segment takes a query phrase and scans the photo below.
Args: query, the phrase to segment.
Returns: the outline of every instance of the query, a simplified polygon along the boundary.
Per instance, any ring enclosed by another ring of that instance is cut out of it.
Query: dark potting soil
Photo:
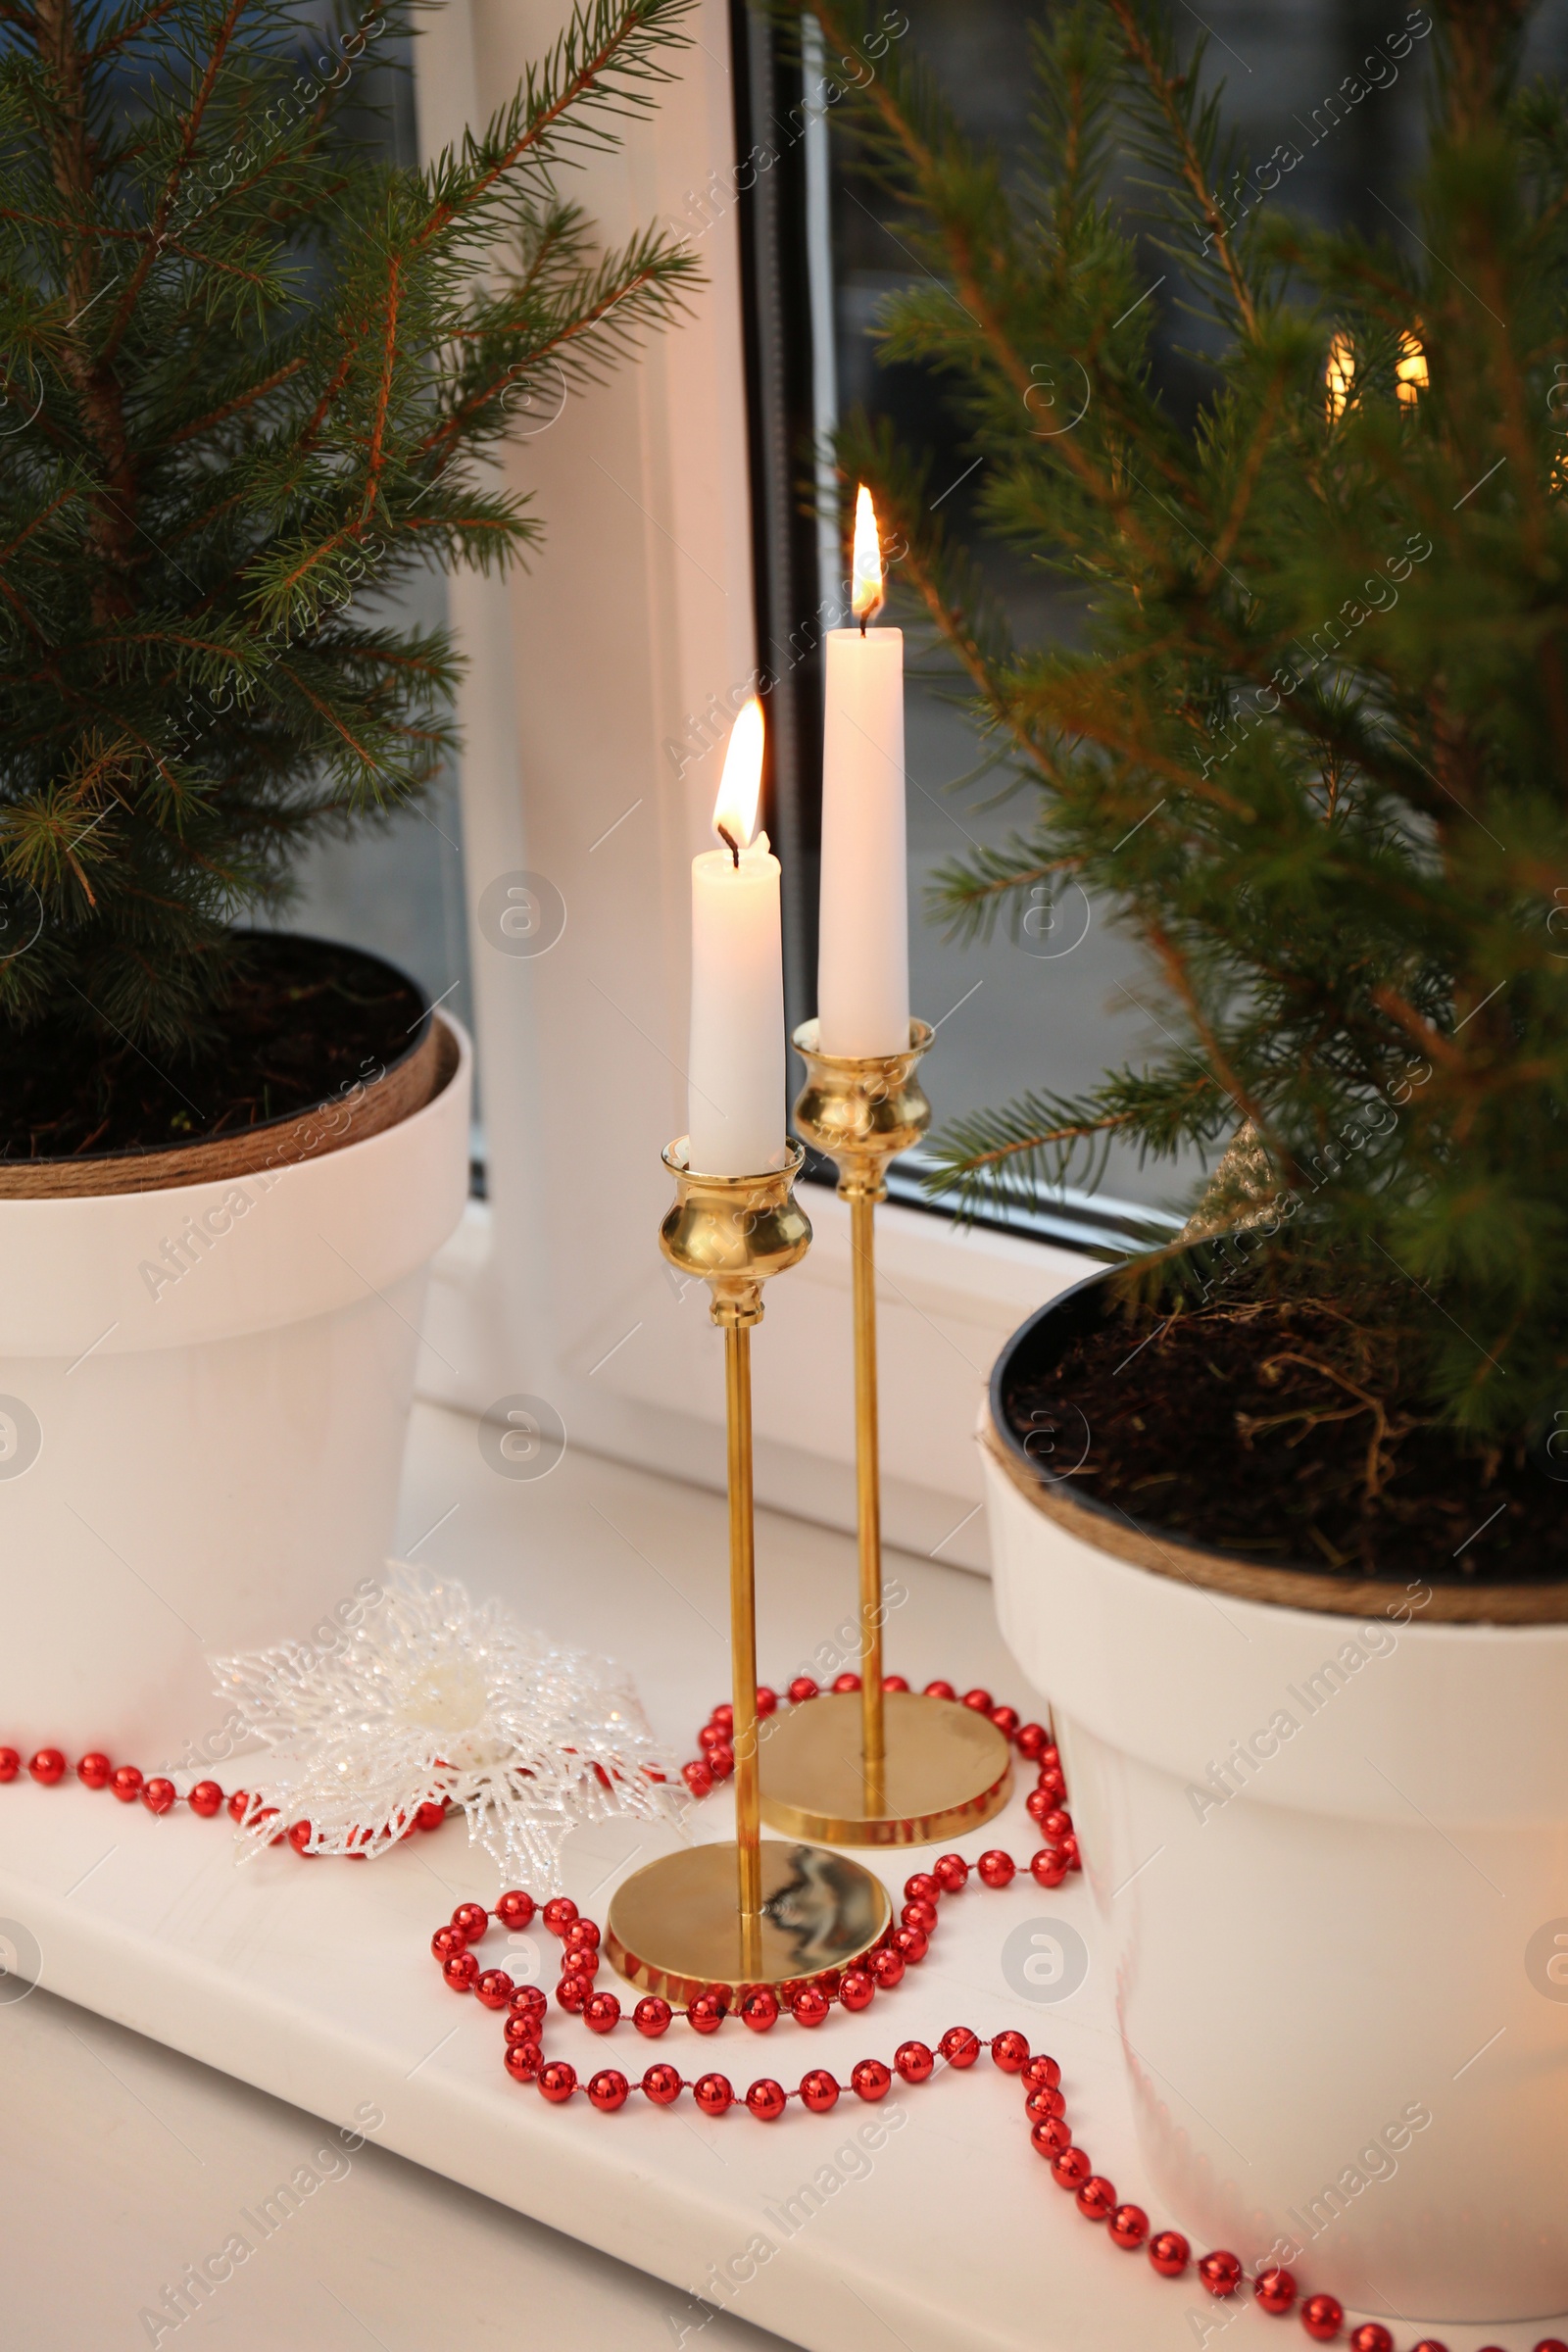
[[[96,1054],[85,1049],[78,1029],[68,1034],[45,1022],[19,1034],[0,1034],[0,1155],[7,1159],[54,1159],[185,1146],[309,1110],[358,1082],[372,1079],[416,1045],[426,1005],[418,989],[391,966],[358,950],[291,934],[256,934],[248,937],[229,1002],[215,1014],[210,1042],[189,1057],[126,1045]]]
[[[1053,1364],[1023,1350],[1004,1395],[1007,1419],[1037,1466],[1082,1496],[1118,1509],[1139,1527],[1267,1565],[1402,1582],[1518,1584],[1568,1578],[1568,1485],[1555,1482],[1540,1450],[1520,1446],[1467,1454],[1450,1429],[1432,1427],[1398,1391],[1396,1344],[1358,1329],[1327,1301],[1251,1298],[1170,1312],[1111,1310],[1071,1340]]]

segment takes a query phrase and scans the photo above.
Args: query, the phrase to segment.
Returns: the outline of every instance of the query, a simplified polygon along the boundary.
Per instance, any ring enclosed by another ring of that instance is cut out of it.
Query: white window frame
[[[677,766],[668,750],[713,701],[739,700],[756,663],[733,119],[726,0],[702,0],[679,70],[653,118],[581,174],[581,198],[611,239],[653,218],[690,229],[709,277],[689,320],[506,458],[509,483],[536,495],[549,539],[531,571],[502,585],[462,573],[451,583],[452,623],[469,666],[460,694],[465,858],[490,1188],[436,1265],[419,1376],[421,1395],[476,1412],[518,1392],[547,1398],[576,1445],[718,1489],[724,1477],[722,1357],[702,1286],[681,1287],[661,1258],[656,1236],[671,1191],[659,1152],[685,1125],[690,857],[708,845],[717,755]],[[879,1219],[884,1519],[889,1541],[973,1570],[988,1566],[974,1425],[991,1363],[1010,1329],[1093,1263],[1054,1245],[889,1205]],[[848,1211],[824,1187],[802,1188],[816,1239],[802,1269],[770,1286],[755,1354],[758,1494],[762,1501],[838,1528],[855,1523]],[[450,0],[422,20],[415,51],[421,153],[428,159],[490,115],[560,28],[561,0]],[[516,869],[545,873],[566,902],[566,930],[546,955],[502,954],[473,920],[487,883]],[[940,1115],[941,1051],[927,1067]]]

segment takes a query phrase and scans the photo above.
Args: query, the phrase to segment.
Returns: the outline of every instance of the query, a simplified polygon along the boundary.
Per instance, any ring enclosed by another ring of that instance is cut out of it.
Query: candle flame
[[[882,609],[886,599],[877,518],[868,489],[863,483],[858,488],[853,560],[852,610],[863,628]]]
[[[1396,394],[1400,407],[1415,408],[1422,394],[1430,388],[1430,375],[1424,348],[1415,330],[1408,330],[1401,334],[1396,371]]]
[[[729,740],[712,820],[714,829],[738,862],[740,852],[751,842],[756,831],[760,794],[764,741],[764,721],[760,701],[754,695],[746,702],[736,719]]]
[[[1325,373],[1327,417],[1331,423],[1339,421],[1352,401],[1355,372],[1355,358],[1350,336],[1343,331],[1335,335],[1330,346]]]

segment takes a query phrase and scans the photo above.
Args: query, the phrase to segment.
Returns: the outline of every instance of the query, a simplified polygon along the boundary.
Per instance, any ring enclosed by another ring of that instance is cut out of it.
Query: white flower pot
[[[300,1637],[381,1571],[389,1547],[429,1260],[462,1216],[467,1182],[471,1058],[466,1038],[446,1024],[444,1085],[398,1123],[289,1165],[153,1190],[48,1199],[0,1199],[0,1740],[26,1752],[45,1742],[141,1764],[221,1759],[229,1742],[203,1655]]]
[[[1252,1572],[1072,1499],[1069,1482],[1046,1483],[1002,1432],[1004,1370],[1040,1316],[1004,1349],[993,1386],[985,1451],[998,1612],[1004,1639],[1033,1684],[1050,1696],[1093,1896],[1106,1932],[1140,2143],[1164,2220],[1249,2265],[1285,2259],[1305,2291],[1329,2290],[1353,2310],[1416,2321],[1522,2321],[1568,2311],[1568,1623],[1443,1622],[1438,1613],[1486,1599],[1451,1588],[1359,1588],[1333,1612],[1330,1581],[1272,1568]]]

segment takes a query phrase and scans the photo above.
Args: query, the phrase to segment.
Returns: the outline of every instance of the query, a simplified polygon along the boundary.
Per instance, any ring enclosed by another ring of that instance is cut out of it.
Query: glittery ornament
[[[658,1750],[630,1681],[611,1663],[519,1629],[497,1599],[474,1605],[462,1582],[394,1562],[380,1598],[329,1646],[295,1642],[210,1659],[220,1693],[270,1752],[242,1762],[248,1798],[240,1820],[241,1842],[253,1854],[294,1830],[306,1854],[378,1856],[414,1832],[420,1805],[462,1806],[472,1841],[482,1842],[506,1875],[557,1886],[561,1845],[571,1823],[616,1816],[677,1821],[686,1797],[674,1764]]]

